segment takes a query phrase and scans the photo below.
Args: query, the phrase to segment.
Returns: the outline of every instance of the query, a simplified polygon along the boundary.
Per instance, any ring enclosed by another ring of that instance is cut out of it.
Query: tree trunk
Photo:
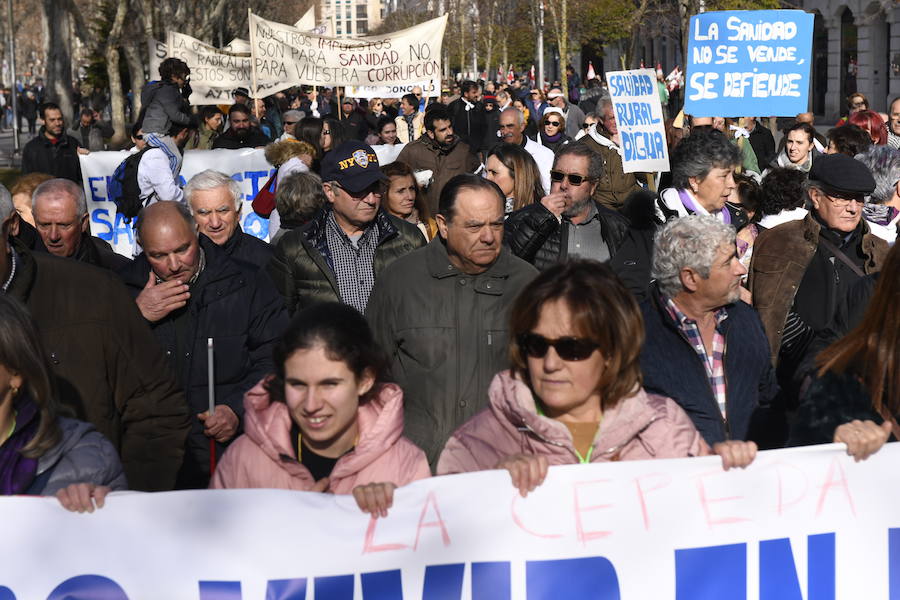
[[[144,71],[144,63],[141,58],[141,53],[136,41],[129,41],[123,48],[130,75],[130,83],[132,95],[132,109],[131,120],[135,121],[141,109],[141,91],[144,84],[147,80]]]
[[[119,51],[120,41],[124,27],[125,14],[128,8],[128,0],[116,0],[116,12],[105,50],[106,67],[110,90],[110,102],[112,118],[111,122],[114,132],[110,142],[110,147],[115,149],[123,147],[128,139],[125,129],[125,118],[124,101],[121,77],[119,69],[120,62]]]
[[[569,61],[568,52],[568,0],[561,0],[561,11],[562,33],[559,44],[560,59],[561,85],[562,91],[568,102],[568,79],[566,67]]]
[[[42,28],[44,36],[44,47],[46,59],[46,73],[45,84],[47,92],[46,100],[55,102],[59,105],[68,125],[72,123],[73,117],[71,55],[71,43],[69,13],[66,3],[62,3],[55,0],[42,0],[41,5]]]

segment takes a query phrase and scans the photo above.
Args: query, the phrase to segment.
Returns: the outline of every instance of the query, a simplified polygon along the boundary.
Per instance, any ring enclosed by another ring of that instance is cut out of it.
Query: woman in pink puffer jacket
[[[751,442],[723,442],[710,449],[683,410],[671,399],[646,393],[641,386],[639,356],[644,334],[639,306],[608,266],[592,261],[576,260],[542,273],[520,293],[511,311],[510,358],[513,369],[496,374],[489,391],[489,406],[460,427],[447,442],[437,465],[438,475],[501,468],[507,469],[523,497],[543,481],[550,465],[659,458],[673,458],[720,454],[725,468],[746,466],[755,458],[756,446]]]
[[[274,350],[276,373],[262,381],[245,395],[244,433],[228,448],[212,479],[210,488],[273,488],[353,494],[363,511],[383,517],[391,504],[394,488],[431,475],[424,452],[402,436],[403,422],[402,390],[394,384],[381,383],[387,364],[362,315],[350,307],[336,303],[322,303],[298,313]]]

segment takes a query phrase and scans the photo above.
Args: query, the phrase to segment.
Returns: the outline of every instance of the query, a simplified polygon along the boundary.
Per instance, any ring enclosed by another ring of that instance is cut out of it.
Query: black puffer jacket
[[[510,248],[514,255],[532,264],[541,271],[567,259],[567,228],[561,226],[555,215],[539,202],[525,207],[510,214],[504,224],[504,244]],[[627,236],[629,226],[628,221],[617,212],[597,204],[604,240],[609,247],[613,259]]]
[[[320,210],[314,219],[300,228],[287,232],[280,238],[268,267],[268,271],[282,295],[288,311],[292,314],[318,302],[341,301],[326,238],[325,227],[331,210],[330,206]],[[380,210],[376,217],[380,233],[374,259],[375,281],[386,266],[402,256],[426,244],[425,238],[416,226],[396,218]]]

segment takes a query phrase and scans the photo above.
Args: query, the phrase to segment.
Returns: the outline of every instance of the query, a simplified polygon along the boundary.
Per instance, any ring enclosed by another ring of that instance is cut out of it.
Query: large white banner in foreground
[[[398,490],[388,518],[372,521],[358,510],[352,497],[270,490],[208,491],[113,495],[96,514],[67,514],[53,499],[9,498],[0,500],[0,520],[7,525],[1,539],[0,598],[51,599],[351,600],[447,599],[498,600],[670,600],[861,600],[897,598],[900,593],[900,469],[900,445],[891,444],[867,462],[854,464],[838,446],[766,452],[747,471],[722,472],[718,457],[553,467],[544,485],[524,499],[518,497],[503,470],[431,479]]]

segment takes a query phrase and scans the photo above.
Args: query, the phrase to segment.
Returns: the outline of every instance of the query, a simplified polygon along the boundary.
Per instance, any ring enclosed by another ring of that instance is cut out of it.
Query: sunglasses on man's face
[[[284,125],[294,125],[298,122],[296,121],[284,121]]]
[[[519,345],[525,355],[534,358],[544,358],[550,347],[554,348],[560,359],[567,361],[580,361],[589,358],[594,351],[599,348],[599,344],[585,338],[565,337],[554,339],[549,339],[534,333],[520,335]]]
[[[569,183],[574,186],[580,186],[584,182],[589,180],[589,177],[578,174],[571,174],[560,172],[562,171],[550,170],[550,178],[552,182],[561,182],[565,179],[568,178]]]

